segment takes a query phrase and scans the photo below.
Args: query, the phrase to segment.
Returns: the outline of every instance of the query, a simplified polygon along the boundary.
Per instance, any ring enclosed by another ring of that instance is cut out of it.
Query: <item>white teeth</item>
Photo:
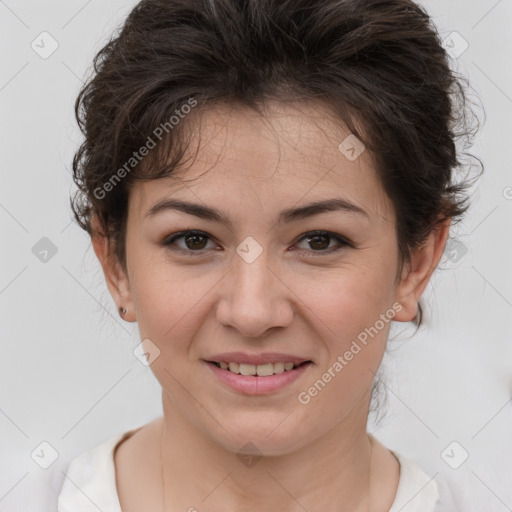
[[[273,365],[274,364],[270,363],[269,364],[259,365],[256,368],[256,372],[258,376],[269,376],[273,374]]]
[[[239,373],[239,363],[234,362],[230,362],[228,365],[229,367],[229,371],[230,371],[237,374]]]
[[[245,364],[241,363],[239,366],[239,370],[240,374],[245,375],[255,375],[256,373],[256,365],[249,364]]]
[[[281,373],[285,371],[285,366],[283,362],[273,363],[273,372],[277,374]]]
[[[254,375],[263,376],[270,376],[274,374],[279,374],[285,371],[291,371],[294,367],[294,362],[288,362],[284,363],[282,362],[270,363],[258,365],[232,362],[222,362],[224,361],[218,363],[221,369],[227,370],[233,373],[248,376]]]

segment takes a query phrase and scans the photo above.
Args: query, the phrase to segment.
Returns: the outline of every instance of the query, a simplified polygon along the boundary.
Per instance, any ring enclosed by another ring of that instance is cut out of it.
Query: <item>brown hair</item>
[[[448,56],[426,11],[411,0],[143,0],[132,10],[124,24],[94,58],[94,72],[78,96],[74,110],[85,139],[73,159],[74,180],[79,190],[70,202],[78,224],[92,236],[91,218],[94,213],[113,245],[115,255],[126,270],[125,237],[129,187],[136,181],[171,176],[180,164],[189,141],[185,128],[198,118],[197,114],[218,102],[247,106],[261,112],[266,100],[322,102],[373,154],[378,175],[397,212],[397,236],[402,267],[439,221],[452,217],[452,225],[462,217],[469,205],[465,192],[472,182],[455,179],[454,171],[462,165],[461,155],[471,155],[456,149],[457,140],[463,140],[465,151],[477,129],[467,125],[468,111],[463,81],[451,68]],[[150,139],[156,144],[142,159],[133,157],[139,148],[152,146]],[[421,303],[415,325],[421,326]]]

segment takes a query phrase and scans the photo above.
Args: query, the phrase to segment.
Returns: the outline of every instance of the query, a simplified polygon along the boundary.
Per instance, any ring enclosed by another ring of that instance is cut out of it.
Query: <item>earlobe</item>
[[[404,322],[412,321],[416,317],[418,310],[418,303],[435,269],[438,265],[444,251],[449,232],[449,228],[451,219],[447,219],[440,223],[431,231],[426,240],[420,247],[415,250],[411,257],[410,264],[403,270],[400,284],[398,285],[395,298],[402,306],[402,310],[395,315],[394,320]]]
[[[116,305],[116,308],[123,319],[130,322],[136,320],[128,278],[116,256],[113,252],[110,239],[101,228],[98,220],[95,215],[91,220],[91,225],[92,229],[91,240],[94,251],[99,261],[103,271],[107,287]]]

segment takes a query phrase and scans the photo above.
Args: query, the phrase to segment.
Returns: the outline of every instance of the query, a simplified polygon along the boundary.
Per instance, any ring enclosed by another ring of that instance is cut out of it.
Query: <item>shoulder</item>
[[[438,472],[431,476],[427,475],[415,462],[392,450],[392,452],[400,463],[400,478],[395,500],[389,512],[463,512],[463,511],[456,499],[457,491],[455,483],[447,479],[445,475]]]
[[[58,512],[74,512],[78,510],[85,512],[101,510],[105,512],[121,512],[116,485],[116,474],[114,460],[114,453],[117,446],[143,427],[134,429],[112,436],[94,448],[82,454],[71,461],[64,473],[64,482],[58,498]]]

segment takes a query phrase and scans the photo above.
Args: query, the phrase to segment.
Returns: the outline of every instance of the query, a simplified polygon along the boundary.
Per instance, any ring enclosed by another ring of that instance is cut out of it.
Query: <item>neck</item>
[[[164,420],[162,424],[162,438],[161,449],[163,481],[166,512],[173,510],[205,509],[232,512],[247,508],[248,503],[253,510],[266,509],[278,509],[286,512],[322,510],[332,509],[333,503],[346,510],[368,512],[370,500],[370,475],[372,448],[371,440],[366,432],[366,411],[355,412],[354,417],[341,422],[333,429],[319,438],[305,445],[278,455],[254,454],[252,458],[244,457],[239,450],[226,448],[189,422],[163,391]]]

